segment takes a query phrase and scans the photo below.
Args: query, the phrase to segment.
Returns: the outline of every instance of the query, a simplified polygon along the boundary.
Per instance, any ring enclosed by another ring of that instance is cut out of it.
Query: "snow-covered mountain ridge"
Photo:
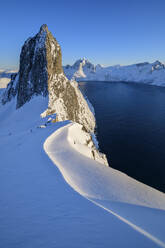
[[[41,115],[43,118],[56,113],[56,121],[62,121],[69,120],[80,124],[88,137],[84,142],[87,148],[91,154],[95,154],[90,158],[95,159],[100,157],[104,164],[108,165],[106,157],[101,154],[96,147],[94,136],[95,120],[94,111],[87,99],[83,95],[80,90],[76,81],[69,81],[63,72],[61,47],[48,29],[47,25],[43,24],[38,33],[33,37],[28,38],[23,45],[20,56],[20,64],[18,73],[11,74],[11,80],[8,84],[6,89],[1,96],[1,101],[3,105],[7,104],[12,100],[16,110],[22,107],[37,96],[42,96],[48,99],[48,105],[46,109]]]
[[[40,114],[47,106],[48,102],[46,97],[40,96],[36,96],[15,111],[14,99],[4,105],[0,105],[0,153],[1,157],[0,176],[0,189],[1,193],[0,216],[0,227],[1,231],[0,240],[2,247],[13,247],[22,248],[22,246],[39,248],[43,247],[80,248],[88,247],[95,248],[105,247],[106,248],[112,247],[123,248],[141,247],[152,248],[165,247],[165,237],[164,233],[165,227],[165,198],[163,193],[157,191],[130,178],[124,174],[118,171],[103,165],[98,161],[91,159],[84,151],[80,153],[77,148],[89,138],[84,139],[81,130],[74,132],[75,129],[79,129],[79,125],[67,122],[62,122],[50,123],[50,117],[41,118]],[[60,173],[61,172],[68,184],[64,180]],[[64,235],[64,230],[68,231]]]
[[[2,97],[2,104],[0,104],[0,156],[1,160],[0,173],[0,190],[1,194],[0,215],[0,228],[1,232],[0,239],[1,247],[15,248],[30,247],[40,248],[45,247],[51,248],[58,247],[81,248],[88,247],[93,248],[108,247],[126,248],[139,247],[152,248],[165,247],[165,194],[143,184],[118,171],[103,165],[106,161],[104,156],[99,154],[92,139],[91,133],[95,124],[92,108],[81,93],[75,81],[69,81],[64,74],[61,65],[61,51],[57,41],[53,38],[44,24],[36,36],[27,40],[22,48],[20,68],[18,74],[13,74],[10,82]],[[75,122],[65,121],[56,121],[56,113],[59,120],[70,119]],[[63,181],[64,177],[67,183]]]
[[[105,67],[99,64],[97,65],[92,64],[89,60],[88,60],[84,58],[79,60],[78,60],[71,66],[69,65],[63,66],[64,71],[66,76],[70,79],[75,79],[79,81],[86,81],[90,80],[103,81],[117,81],[134,82],[138,82],[152,84],[161,86],[165,86],[165,64],[159,61],[155,61],[154,63],[149,63],[147,62],[141,63],[125,66],[120,66],[120,65]]]
[[[20,56],[20,64],[18,73],[11,76],[11,80],[7,87],[7,88],[2,97],[2,104],[5,104],[10,101],[15,97],[16,99],[16,107],[17,109],[21,107],[33,97],[36,95],[41,95],[45,97],[49,96],[49,102],[47,110],[45,111],[45,115],[56,113],[59,121],[70,120],[82,124],[87,131],[94,131],[95,125],[95,119],[93,114],[81,92],[78,87],[77,83],[74,81],[70,82],[64,74],[62,66],[62,55],[60,46],[57,41],[53,36],[46,25],[42,25],[38,33],[33,37],[26,40],[22,48]]]

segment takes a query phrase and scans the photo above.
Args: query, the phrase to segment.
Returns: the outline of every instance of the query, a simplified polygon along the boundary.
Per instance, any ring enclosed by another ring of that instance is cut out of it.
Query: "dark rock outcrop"
[[[60,47],[55,39],[49,31],[46,25],[42,25],[38,34],[34,37],[27,40],[24,45],[21,52],[20,59],[20,64],[18,88],[17,103],[17,108],[21,107],[25,102],[29,101],[34,94],[41,94],[45,97],[48,93],[48,88],[49,82],[53,73],[62,73],[62,66],[61,51]],[[55,49],[52,52],[52,46]]]
[[[48,29],[47,25],[43,24],[41,27],[39,32],[34,37],[27,39],[22,48],[20,59],[20,64],[19,71],[15,79],[13,78],[9,84],[7,89],[2,99],[2,103],[4,104],[9,101],[14,97],[17,97],[16,109],[22,106],[32,98],[32,96],[37,95],[49,96],[49,105],[47,109],[44,114],[47,115],[54,113],[57,113],[59,122],[68,119],[76,122],[82,124],[87,131],[94,131],[95,124],[95,120],[94,116],[87,103],[80,91],[76,82],[74,81],[69,81],[64,74],[62,64],[62,59],[61,50],[60,46],[56,40]]]

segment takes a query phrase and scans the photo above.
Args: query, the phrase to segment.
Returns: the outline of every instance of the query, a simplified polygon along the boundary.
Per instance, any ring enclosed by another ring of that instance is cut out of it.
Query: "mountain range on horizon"
[[[159,61],[158,60],[152,63],[146,62],[124,66],[119,65],[109,66],[103,66],[99,64],[95,65],[93,64],[88,60],[84,58],[76,61],[72,66],[68,65],[64,66],[63,68],[66,75],[69,79],[75,79],[79,81],[115,81],[136,82],[145,83],[157,85],[161,86],[165,86],[165,64]]]
[[[151,84],[161,86],[165,86],[165,63],[158,60],[152,63],[146,62],[139,63],[130,65],[122,65],[104,66],[100,64],[95,65],[85,58],[82,58],[75,61],[74,65],[66,65],[62,67],[66,76],[69,79],[80,81],[116,81],[133,82],[137,82]],[[0,69],[0,86],[5,85],[10,81],[11,74],[17,71],[10,70],[6,70]]]

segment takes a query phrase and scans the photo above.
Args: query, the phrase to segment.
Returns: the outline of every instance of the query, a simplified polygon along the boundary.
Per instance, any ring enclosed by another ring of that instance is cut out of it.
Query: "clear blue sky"
[[[1,11],[0,16],[0,21],[1,25],[0,32],[0,68],[13,68],[18,66],[21,47],[27,38],[36,34],[42,24],[46,23],[49,29],[56,38],[62,47],[63,59],[63,64],[71,64],[77,59],[81,57],[86,57],[94,63],[100,63],[105,65],[122,64],[128,64],[147,61],[151,62],[157,59],[165,62],[165,0],[86,0],[44,0],[46,1],[30,0],[23,1],[15,0],[6,0],[1,2],[0,7]]]

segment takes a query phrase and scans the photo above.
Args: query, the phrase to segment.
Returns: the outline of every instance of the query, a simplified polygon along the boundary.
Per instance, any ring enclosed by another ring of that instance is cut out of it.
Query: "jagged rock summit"
[[[37,95],[49,96],[49,104],[47,109],[44,114],[45,115],[56,113],[59,121],[67,120],[71,120],[76,122],[82,124],[87,131],[94,131],[95,125],[95,119],[92,111],[79,89],[78,84],[74,81],[69,81],[64,74],[62,64],[62,55],[60,46],[49,30],[46,24],[43,24],[38,33],[33,37],[26,40],[21,50],[19,72],[11,77],[11,81],[8,86],[2,98],[2,103],[4,104],[11,100],[14,96],[17,99],[16,108],[20,108],[34,96]]]

